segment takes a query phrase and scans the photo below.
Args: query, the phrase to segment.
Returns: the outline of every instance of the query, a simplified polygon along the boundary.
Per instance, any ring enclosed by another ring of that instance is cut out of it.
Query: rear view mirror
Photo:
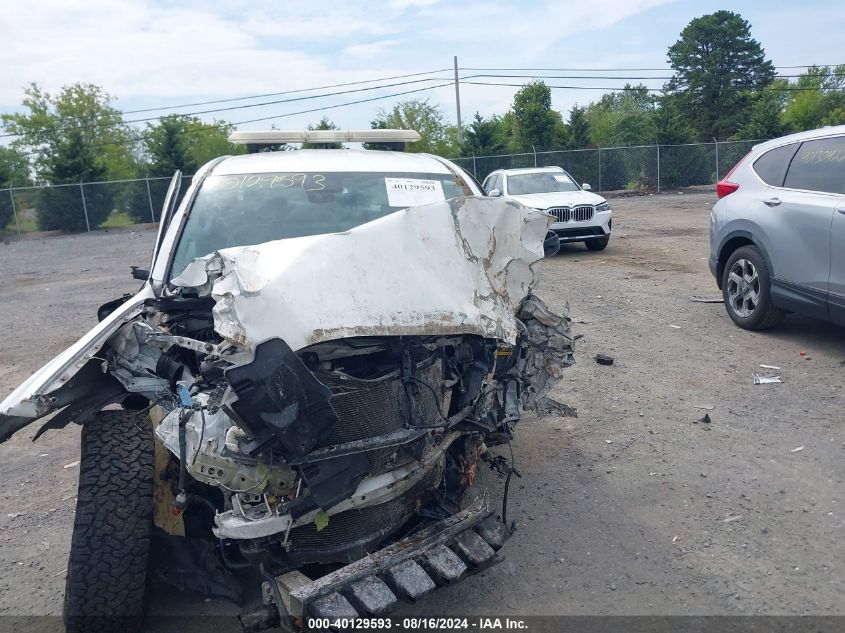
[[[495,188],[490,190],[487,194],[490,197],[498,197],[502,195],[500,190]]]
[[[582,185],[582,189],[587,191],[591,191],[591,185],[588,183],[583,183]]]

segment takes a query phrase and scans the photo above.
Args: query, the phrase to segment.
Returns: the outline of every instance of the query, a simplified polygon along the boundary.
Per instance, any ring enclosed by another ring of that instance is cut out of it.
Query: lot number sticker
[[[385,178],[389,207],[405,207],[421,205],[437,202],[444,201],[445,197],[442,187],[442,183],[438,180],[403,178]]]

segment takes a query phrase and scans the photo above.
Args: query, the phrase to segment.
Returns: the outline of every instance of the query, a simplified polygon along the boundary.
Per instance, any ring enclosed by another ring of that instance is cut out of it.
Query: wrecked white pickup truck
[[[150,270],[134,272],[145,281],[137,294],[102,306],[99,325],[31,377],[0,404],[0,441],[39,418],[48,417],[38,434],[74,423],[83,425],[80,481],[65,595],[65,620],[68,630],[121,630],[139,625],[148,580],[245,603],[250,578],[259,603],[241,616],[245,629],[308,624],[309,618],[379,615],[496,562],[512,527],[507,523],[507,485],[514,472],[511,450],[497,456],[490,448],[508,443],[523,410],[567,409],[545,397],[573,359],[568,316],[553,315],[532,292],[551,217],[512,202],[483,198],[477,183],[456,165],[431,155],[360,150],[302,150],[219,158],[203,167],[178,205],[179,173],[170,186]],[[472,491],[477,472],[485,463],[506,480],[504,506]],[[381,130],[391,141],[408,134]]]

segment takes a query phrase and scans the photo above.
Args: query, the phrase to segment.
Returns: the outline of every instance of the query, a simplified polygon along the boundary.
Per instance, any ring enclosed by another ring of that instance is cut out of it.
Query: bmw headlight
[[[595,206],[597,207],[595,207],[596,212],[607,212],[611,210],[608,202],[606,201],[605,201]]]

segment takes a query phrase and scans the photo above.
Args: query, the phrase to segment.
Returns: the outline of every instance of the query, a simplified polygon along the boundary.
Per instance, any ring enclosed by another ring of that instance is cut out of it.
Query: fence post
[[[10,187],[9,192],[13,214],[16,226],[17,234],[20,235],[21,233],[18,218],[16,211],[16,206],[12,190]]]
[[[534,166],[536,169],[537,165],[537,155],[535,146],[532,145],[532,149],[534,161]]]
[[[598,149],[598,187],[597,191],[603,191],[602,186],[602,157],[601,146]]]
[[[660,191],[660,147],[659,142],[656,146],[657,168],[657,179],[656,188],[658,194]]]
[[[716,180],[718,183],[719,179],[719,144],[718,140],[714,137],[715,147],[715,154],[716,168],[715,172],[716,174]]]
[[[85,218],[86,228],[89,233],[91,231],[89,221],[85,196],[84,191],[83,184],[80,182],[79,186],[80,188],[82,202],[83,206],[83,210]]]
[[[152,222],[155,223],[154,209],[149,181],[149,176],[145,180],[147,190]]]
[[[474,153],[472,154],[473,168],[473,175],[476,179],[478,178],[476,164],[476,158]]]

